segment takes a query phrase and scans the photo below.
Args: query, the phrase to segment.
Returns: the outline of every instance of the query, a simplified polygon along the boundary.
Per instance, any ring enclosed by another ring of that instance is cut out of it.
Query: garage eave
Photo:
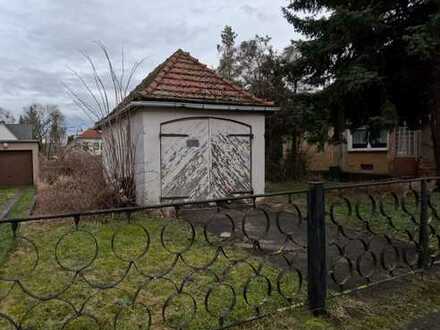
[[[181,108],[188,109],[216,110],[225,111],[240,111],[263,112],[273,112],[281,109],[278,107],[267,106],[245,105],[234,105],[210,103],[179,102],[148,101],[134,101],[129,104],[133,107],[147,107],[172,108],[177,109]]]
[[[95,124],[95,129],[99,129],[103,127],[104,124],[126,114],[130,109],[151,108],[165,108],[172,109],[205,110],[237,112],[260,113],[265,114],[269,114],[280,110],[280,107],[248,105],[242,105],[205,103],[183,102],[146,101],[132,101],[118,112],[100,121]]]
[[[20,143],[37,143],[38,145],[38,140],[0,140],[0,143],[2,143],[15,144]]]

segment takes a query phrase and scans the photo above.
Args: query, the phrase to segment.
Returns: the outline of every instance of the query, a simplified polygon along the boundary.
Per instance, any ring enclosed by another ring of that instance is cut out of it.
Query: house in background
[[[102,155],[102,149],[103,145],[102,138],[102,132],[99,130],[91,129],[87,129],[74,138],[74,144],[82,150],[98,156]]]
[[[265,189],[265,115],[274,111],[273,103],[257,98],[239,87],[222,78],[215,72],[184,51],[179,50],[144,79],[114,111],[110,116],[96,125],[103,129],[104,136],[118,118],[126,121],[131,140],[135,142],[135,177],[137,204],[142,205],[164,201],[181,201],[207,199],[256,193],[263,193]]]
[[[398,177],[410,177],[430,175],[435,175],[435,161],[430,129],[412,130],[405,126],[389,131],[385,130],[373,133],[361,128],[353,131],[345,130],[346,145],[338,146],[327,144],[322,151],[315,146],[304,144],[304,149],[308,158],[310,172],[331,172],[337,169],[350,176]]]
[[[38,183],[38,175],[39,165],[38,158],[39,148],[38,141],[32,139],[32,127],[24,124],[7,124],[0,121],[0,186],[19,185],[32,185]]]

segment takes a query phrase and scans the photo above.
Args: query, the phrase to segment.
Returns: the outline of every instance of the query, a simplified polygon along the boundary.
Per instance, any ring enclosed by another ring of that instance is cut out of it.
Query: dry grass
[[[42,161],[41,168],[41,175],[42,183],[38,189],[37,207],[36,212],[40,214],[61,213],[82,211],[96,209],[110,208],[115,206],[119,206],[117,195],[106,182],[103,168],[101,158],[82,151],[71,151],[61,156],[56,160]]]

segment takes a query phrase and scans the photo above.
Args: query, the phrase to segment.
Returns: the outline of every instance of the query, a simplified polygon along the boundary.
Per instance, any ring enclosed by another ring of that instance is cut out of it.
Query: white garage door
[[[161,179],[162,199],[171,200],[195,200],[217,198],[234,195],[252,193],[251,176],[251,127],[234,121],[212,118],[190,118],[171,122],[161,125]]]

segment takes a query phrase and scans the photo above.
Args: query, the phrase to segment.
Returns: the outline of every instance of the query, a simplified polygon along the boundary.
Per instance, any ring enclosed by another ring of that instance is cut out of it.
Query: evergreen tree
[[[217,44],[217,50],[220,55],[220,62],[217,71],[222,77],[228,80],[235,82],[238,76],[238,72],[236,54],[236,49],[235,42],[238,35],[234,32],[231,26],[226,25],[224,29],[221,34],[221,44]]]
[[[394,110],[398,113],[400,120],[415,124],[427,119],[429,113],[433,118],[433,139],[436,146],[437,164],[440,169],[440,96],[439,84],[440,28],[439,3],[431,0],[406,0],[402,1],[368,0],[347,1],[333,0],[292,0],[290,5],[283,9],[284,15],[297,31],[307,38],[295,44],[301,55],[296,64],[295,72],[301,72],[307,83],[323,90],[319,94],[326,106],[321,108],[330,114],[335,131],[335,140],[340,141],[347,123],[353,127],[380,122],[384,125],[394,124]]]

